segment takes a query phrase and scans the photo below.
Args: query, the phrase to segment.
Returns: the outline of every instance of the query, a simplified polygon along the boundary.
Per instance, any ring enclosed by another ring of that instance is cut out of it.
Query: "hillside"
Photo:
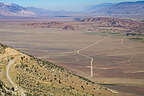
[[[143,17],[144,13],[144,1],[138,1],[136,2],[129,2],[113,3],[103,4],[92,6],[90,7],[88,11],[92,13],[92,14],[99,15],[107,15],[112,16],[116,15],[114,16],[130,17],[135,17],[133,16],[139,17]]]
[[[72,31],[79,30],[84,30],[84,29],[89,31],[93,31],[93,32],[97,30],[100,32],[101,31],[117,32],[128,33],[128,32],[141,33],[143,34],[144,33],[143,29],[144,31],[144,23],[142,22],[130,19],[115,18],[109,17],[86,17],[88,18],[83,18],[79,21],[71,23],[64,22],[66,23],[60,22],[37,22],[29,23],[25,23],[24,26],[28,26],[34,28],[59,28],[65,30],[74,30]]]
[[[24,17],[31,16],[35,16],[35,13],[31,11],[30,11],[23,7],[16,4],[6,3],[4,3],[0,2],[0,16],[26,16]]]
[[[0,44],[0,75],[0,80],[3,81],[2,86],[0,85],[0,88],[4,88],[2,87],[6,85],[8,89],[12,88],[14,92],[10,93],[10,94],[14,93],[21,94],[21,96],[25,95],[30,96],[115,96],[115,91],[109,89],[101,86],[87,79],[80,76],[75,75],[75,74],[70,72],[65,69],[47,61],[41,60],[32,56],[22,53],[21,52],[6,46]],[[1,92],[0,94],[4,94],[0,91]],[[13,95],[8,95],[11,96]]]
[[[10,88],[6,87],[6,86],[1,80],[0,83],[0,96],[14,96],[18,95],[18,94],[14,92],[13,88]]]
[[[130,28],[137,29],[142,26],[144,25],[144,23],[137,21],[129,19],[114,18],[108,17],[92,17],[94,18],[90,17],[92,18],[86,18],[80,21],[84,22],[88,22],[91,23],[89,22],[93,23],[92,22],[97,24],[98,25],[99,23],[99,26],[108,27],[119,27]]]
[[[11,17],[42,17],[40,16],[44,17],[48,17],[52,16],[51,17],[59,16],[66,17],[64,16],[68,17],[67,16],[69,17],[70,15],[72,16],[73,14],[77,14],[76,12],[62,11],[53,11],[46,9],[41,8],[29,7],[24,7],[20,5],[13,3],[6,3],[0,2],[0,17],[6,17],[4,16]]]

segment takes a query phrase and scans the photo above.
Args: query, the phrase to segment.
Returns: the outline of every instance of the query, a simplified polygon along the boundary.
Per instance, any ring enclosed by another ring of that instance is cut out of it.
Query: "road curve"
[[[15,84],[10,77],[9,72],[9,68],[10,70],[11,65],[15,63],[15,60],[10,60],[6,68],[6,75],[8,80],[12,85],[15,89],[15,90],[19,90],[19,91],[21,94],[21,96],[27,96],[23,93],[25,92]]]
[[[79,50],[75,50],[68,52],[64,52],[60,54],[69,54],[73,53],[73,54],[82,56],[87,58],[90,59],[90,65],[91,67],[90,66],[91,70],[90,74],[91,72],[91,77],[93,77],[93,67],[94,57],[80,53],[80,51],[85,50],[89,48],[98,44],[106,39],[108,37],[104,37],[104,38],[94,42],[94,43],[88,45],[88,46],[78,49]]]
[[[128,49],[129,47],[125,45],[124,41],[125,42],[124,40],[125,38],[126,37],[122,38],[121,37],[120,43],[121,41],[121,45],[122,45],[126,48]],[[130,63],[134,57],[134,56],[131,55],[127,61],[126,62],[129,63],[130,65]],[[121,63],[125,63],[125,62],[121,62]]]
[[[93,57],[80,53],[80,51],[85,50],[89,48],[98,44],[106,39],[106,37],[104,37],[104,38],[97,41],[87,46],[80,49],[75,52],[79,55],[87,58],[90,59],[90,64],[91,68],[90,66],[91,70],[91,77],[93,77],[93,67],[94,57]]]

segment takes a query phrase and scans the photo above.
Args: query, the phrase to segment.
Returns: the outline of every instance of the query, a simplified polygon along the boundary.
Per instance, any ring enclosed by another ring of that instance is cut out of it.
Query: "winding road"
[[[10,60],[7,66],[6,71],[6,75],[9,82],[11,83],[15,90],[19,90],[19,91],[21,94],[21,96],[27,96],[23,93],[25,92],[15,84],[10,77],[9,72],[9,68],[10,70],[11,65],[15,63],[15,62],[14,58],[13,60]]]
[[[93,73],[93,67],[94,57],[80,53],[80,51],[86,50],[87,49],[100,43],[106,39],[106,37],[104,37],[104,38],[97,41],[89,45],[78,50],[75,52],[79,55],[85,57],[89,59],[90,59],[91,72],[91,76],[92,78],[94,74]]]
[[[93,67],[94,57],[81,53],[81,51],[83,51],[87,49],[100,43],[106,39],[108,37],[104,37],[104,38],[94,42],[94,43],[91,44],[85,47],[81,48],[80,49],[68,52],[60,53],[63,54],[71,54],[71,53],[82,56],[86,58],[90,59],[90,64],[91,72],[90,73],[92,78],[94,74],[93,73]],[[124,38],[121,38],[120,41],[121,46],[122,44],[125,48],[129,48],[124,44]],[[133,57],[134,56],[130,56],[130,58],[126,61],[129,63],[130,63]]]
[[[129,47],[124,44],[124,41],[125,37],[123,38],[121,38],[120,43],[121,41],[121,45],[122,45],[127,49],[129,49]],[[129,63],[130,65],[130,63],[134,57],[134,56],[131,55],[127,61],[127,63]],[[122,62],[120,63],[124,63],[126,62]]]
[[[91,72],[91,77],[93,77],[93,67],[94,57],[81,53],[80,52],[87,49],[100,43],[106,39],[108,37],[104,37],[104,38],[94,42],[94,43],[91,44],[85,47],[81,48],[80,49],[68,52],[64,52],[60,54],[69,54],[73,53],[73,54],[82,56],[86,58],[90,59],[90,66],[91,70],[90,74]]]
[[[84,57],[90,59],[90,63],[91,73],[90,71],[91,75],[92,78],[94,74],[93,73],[93,67],[94,57],[81,53],[80,52],[85,50],[100,43],[106,39],[108,37],[104,37],[104,38],[94,42],[94,43],[91,44],[85,47],[81,48],[80,49],[68,52],[64,52],[63,54],[69,54],[73,53]],[[120,40],[121,46],[122,44],[125,48],[129,48],[126,46],[125,46],[124,42],[124,38],[121,38]],[[126,61],[129,63],[130,63],[133,57],[134,56],[130,56],[130,58]]]

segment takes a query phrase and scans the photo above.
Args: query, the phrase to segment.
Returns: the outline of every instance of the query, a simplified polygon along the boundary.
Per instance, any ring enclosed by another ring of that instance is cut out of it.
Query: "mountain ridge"
[[[133,17],[136,16],[143,17],[144,13],[144,1],[137,1],[135,2],[123,2],[117,3],[103,4],[91,6],[88,10],[91,14],[99,15],[108,16],[128,16],[126,17],[133,16]]]
[[[62,16],[60,17],[67,16],[96,16],[109,16],[116,17],[114,16],[125,17],[132,17],[139,18],[139,17],[143,18],[144,12],[144,1],[137,1],[135,2],[128,2],[112,3],[106,3],[90,6],[84,10],[80,12],[65,11],[63,10],[55,11],[41,8],[29,7],[24,7],[16,4],[10,3],[4,3],[0,2],[0,16],[10,16],[27,17],[49,17]]]
[[[69,16],[69,14],[78,13],[76,12],[62,10],[56,11],[52,11],[47,9],[32,7],[24,7],[14,3],[6,3],[0,2],[0,14],[1,18],[3,16],[11,17],[9,16],[14,17],[14,16],[17,17],[49,17],[60,16],[64,16],[62,15],[66,16]]]
[[[12,3],[4,3],[0,2],[0,15],[3,16],[25,16],[23,17],[35,16],[35,13],[26,9],[26,8],[16,4]]]

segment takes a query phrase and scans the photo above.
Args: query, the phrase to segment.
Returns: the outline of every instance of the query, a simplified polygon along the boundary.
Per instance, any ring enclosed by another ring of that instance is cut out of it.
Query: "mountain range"
[[[138,17],[136,16],[143,17],[144,15],[144,1],[137,1],[135,2],[129,2],[113,3],[107,3],[91,6],[90,6],[84,10],[82,11],[84,12],[70,12],[62,10],[63,11],[53,11],[46,9],[30,7],[23,7],[19,5],[11,3],[2,3],[1,1],[0,6],[0,16],[15,16],[30,17],[47,16],[45,17],[50,16],[73,16],[82,15],[86,15],[91,14],[89,15],[108,16],[121,16],[130,17],[128,16]]]
[[[36,14],[34,12],[27,10],[27,8],[20,6],[16,4],[10,3],[0,3],[0,16],[35,16]]]
[[[104,15],[110,15],[108,16],[115,15],[129,15],[129,16],[131,15],[136,16],[134,15],[141,16],[143,17],[144,13],[144,1],[137,1],[135,2],[128,2],[114,3],[107,3],[98,5],[90,6],[90,9],[89,7],[88,11],[93,14]]]
[[[54,16],[60,16],[62,15],[67,16],[67,14],[72,14],[77,12],[70,12],[62,10],[58,11],[53,11],[46,9],[41,8],[29,7],[25,7],[12,3],[4,3],[0,2],[0,14],[1,18],[2,16],[4,17],[9,16],[9,17],[13,16],[20,17],[39,17],[43,16],[41,17]]]

